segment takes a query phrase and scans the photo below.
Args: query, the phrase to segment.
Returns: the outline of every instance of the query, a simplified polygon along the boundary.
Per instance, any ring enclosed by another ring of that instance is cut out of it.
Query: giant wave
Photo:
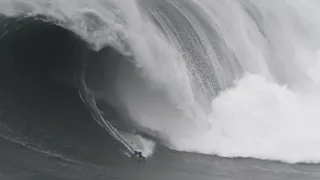
[[[139,149],[149,156],[153,153],[155,142],[175,150],[201,153],[226,157],[248,157],[289,162],[320,162],[319,112],[320,103],[318,71],[320,38],[317,8],[320,4],[317,0],[299,1],[284,0],[276,1],[232,0],[228,1],[208,0],[190,0],[186,1],[170,0],[130,0],[126,1],[112,0],[96,1],[74,0],[69,1],[13,0],[0,1],[0,44],[2,101],[11,95],[19,104],[20,98],[30,96],[26,92],[33,93],[33,98],[45,92],[32,92],[30,83],[43,87],[42,91],[56,91],[63,92],[63,98],[79,98],[96,121],[129,151]],[[42,103],[53,103],[43,100],[38,106]],[[75,113],[83,111],[79,108]],[[9,104],[2,104],[3,108]]]

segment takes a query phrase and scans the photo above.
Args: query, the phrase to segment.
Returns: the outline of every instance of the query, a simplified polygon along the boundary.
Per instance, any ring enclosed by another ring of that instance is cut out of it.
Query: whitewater
[[[320,23],[318,22],[320,2],[316,0],[273,0],[267,1],[245,0],[188,0],[184,1],[174,0],[85,0],[52,0],[48,1],[36,0],[1,0],[0,5],[0,13],[8,17],[21,16],[21,18],[43,15],[55,20],[58,25],[72,31],[92,45],[92,49],[98,51],[105,46],[112,47],[128,58],[127,63],[116,70],[112,92],[100,92],[100,96],[128,118],[135,128],[136,132],[127,132],[118,130],[108,123],[108,118],[102,125],[129,149],[141,148],[149,157],[153,152],[157,142],[173,150],[229,157],[245,157],[281,161],[289,163],[318,163],[320,159],[320,110]],[[149,138],[144,138],[142,134],[147,134]]]

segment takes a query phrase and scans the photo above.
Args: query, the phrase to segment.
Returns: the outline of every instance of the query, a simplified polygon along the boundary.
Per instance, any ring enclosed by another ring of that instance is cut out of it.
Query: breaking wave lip
[[[132,97],[138,92],[148,91],[145,99],[140,98],[147,101],[151,98],[162,101],[160,108],[167,105],[167,110],[171,109],[168,115],[180,116],[180,111],[191,111],[186,115],[181,116],[178,125],[183,123],[183,117],[194,117],[195,110],[188,106],[182,106],[177,109],[175,101],[182,100],[187,103],[193,103],[187,96],[192,96],[192,92],[187,75],[186,65],[181,54],[168,43],[163,35],[156,34],[160,32],[151,26],[149,34],[155,41],[150,41],[147,37],[143,38],[144,43],[139,48],[145,48],[146,55],[140,53],[137,47],[127,45],[130,44],[140,45],[139,39],[133,40],[139,43],[129,42],[133,39],[127,39],[127,33],[139,31],[139,27],[128,30],[122,27],[135,21],[124,21],[119,13],[112,11],[110,15],[111,23],[106,22],[102,15],[91,9],[83,7],[76,10],[72,9],[72,13],[66,12],[64,8],[56,9],[55,4],[36,2],[39,8],[34,8],[32,3],[16,2],[10,2],[4,1],[2,7],[9,7],[1,10],[3,14],[1,42],[3,48],[13,48],[4,54],[8,66],[13,62],[17,72],[30,78],[34,78],[37,83],[59,88],[77,93],[87,107],[94,119],[110,133],[113,137],[119,141],[131,152],[135,149],[140,149],[147,156],[152,155],[155,143],[138,134],[147,134],[152,139],[157,140],[164,144],[170,145],[170,140],[161,132],[161,128],[151,128],[144,125],[143,121],[139,121],[136,116],[136,112],[132,112]],[[113,119],[124,119],[124,131],[119,131],[118,121],[113,121],[108,118],[104,119],[104,114],[109,114],[101,111],[102,107],[97,107],[96,100],[103,101],[119,110],[121,117],[113,117]],[[33,57],[29,52],[33,48],[45,53],[45,48],[41,44],[52,44],[50,55],[41,54],[37,57]],[[110,67],[120,68],[118,73],[111,68],[95,70],[104,65],[103,59],[108,59]],[[158,59],[166,60],[166,63],[155,62],[159,64],[149,64],[148,59],[158,54]],[[127,89],[133,81],[138,83],[134,88],[133,96]],[[169,45],[164,49],[152,49],[160,44]],[[160,77],[164,73],[155,69],[169,69],[164,77]],[[35,47],[30,43],[34,38],[40,43]],[[23,39],[26,43],[21,45],[15,41]],[[179,62],[170,61],[173,58],[180,58]],[[8,73],[8,69],[1,69],[4,75]],[[178,91],[182,87],[187,87],[185,92]],[[45,39],[37,39],[38,33]],[[57,44],[59,40],[63,42],[61,47]],[[46,59],[49,65],[44,63],[42,58]],[[28,30],[40,30],[36,32],[28,32]],[[137,18],[139,13],[132,11],[138,13],[131,17]],[[155,112],[157,107],[150,106]],[[143,59],[138,63],[136,59]],[[168,54],[161,53],[167,50]],[[107,89],[111,86],[116,89]],[[26,41],[24,37],[30,37]],[[62,53],[54,48],[62,50]],[[20,34],[17,38],[15,33]],[[55,60],[54,54],[58,55]],[[51,43],[44,42],[50,40]],[[136,110],[146,105],[144,104]],[[109,71],[113,73],[104,73]]]

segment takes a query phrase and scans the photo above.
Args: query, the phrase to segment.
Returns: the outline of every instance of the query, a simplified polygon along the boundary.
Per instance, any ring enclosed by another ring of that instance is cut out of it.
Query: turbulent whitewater
[[[6,76],[12,70],[29,77],[39,84],[50,81],[50,86],[63,87],[75,93],[80,98],[96,121],[129,151],[140,149],[149,156],[153,153],[156,143],[174,150],[192,152],[229,157],[247,157],[296,163],[301,162],[315,163],[320,161],[320,77],[320,33],[319,12],[320,2],[316,0],[272,0],[268,1],[242,0],[92,0],[52,0],[48,1],[36,0],[1,0],[0,5],[0,12],[2,16],[0,24],[1,80],[11,86],[11,82],[6,82]],[[46,45],[52,54],[47,55]]]

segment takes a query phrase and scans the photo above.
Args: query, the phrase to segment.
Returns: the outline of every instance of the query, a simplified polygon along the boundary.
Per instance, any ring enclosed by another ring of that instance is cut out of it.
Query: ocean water
[[[319,179],[320,143],[320,113],[319,74],[320,24],[318,20],[320,3],[316,0],[224,0],[64,0],[0,0],[0,179],[8,180],[15,179],[113,179],[154,180],[173,179],[261,180],[290,179],[312,180]],[[141,151],[147,158],[146,163],[130,157],[135,150]]]

